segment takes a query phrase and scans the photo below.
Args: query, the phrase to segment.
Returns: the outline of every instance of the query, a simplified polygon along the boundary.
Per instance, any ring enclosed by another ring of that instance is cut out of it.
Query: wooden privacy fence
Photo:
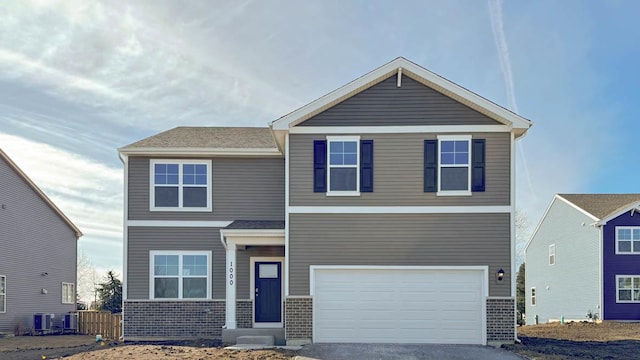
[[[122,314],[113,314],[107,311],[90,311],[78,311],[78,332],[82,334],[93,335],[101,335],[103,339],[119,340],[122,334]]]

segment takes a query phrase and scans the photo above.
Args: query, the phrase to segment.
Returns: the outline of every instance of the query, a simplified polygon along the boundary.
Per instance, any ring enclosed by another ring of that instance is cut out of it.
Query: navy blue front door
[[[281,293],[281,262],[256,262],[255,265],[255,322],[273,322],[277,323],[281,322],[281,306],[282,302]]]

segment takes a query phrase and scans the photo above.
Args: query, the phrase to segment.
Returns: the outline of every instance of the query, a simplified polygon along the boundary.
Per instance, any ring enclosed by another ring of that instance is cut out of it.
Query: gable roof
[[[581,209],[601,221],[613,215],[618,215],[623,212],[628,207],[640,202],[640,194],[558,194],[559,197]]]
[[[65,222],[75,233],[77,238],[79,238],[83,235],[79,228],[74,224],[70,220],[51,200],[11,159],[1,148],[0,151],[0,157],[13,169],[16,174],[22,178],[27,185],[31,187],[34,192]]]
[[[533,125],[531,121],[472,92],[402,57],[399,57],[388,63],[341,87],[298,109],[274,121],[269,125],[275,130],[286,130],[355,95],[400,72],[405,75],[501,123],[512,127],[515,131],[516,138],[522,136]]]
[[[161,154],[210,155],[281,155],[270,129],[266,127],[176,127],[117,149],[124,154],[152,154],[157,155]]]

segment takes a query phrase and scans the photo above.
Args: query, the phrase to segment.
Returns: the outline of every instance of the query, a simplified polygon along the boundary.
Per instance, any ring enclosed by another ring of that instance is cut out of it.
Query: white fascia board
[[[276,148],[120,148],[119,151],[121,154],[128,155],[141,156],[145,155],[152,156],[188,156],[199,157],[222,156],[282,156],[282,153]]]
[[[233,222],[231,221],[177,221],[155,220],[125,220],[125,227],[200,227],[223,228],[227,226]]]
[[[570,201],[562,197],[561,195],[557,194],[556,197],[577,210],[590,218],[596,222],[600,220],[600,219],[580,207],[576,205]]]
[[[372,134],[381,133],[385,134],[418,133],[473,133],[496,132],[511,132],[511,127],[504,125],[439,125],[437,126],[362,126],[318,127],[295,127],[290,129],[290,134]]]
[[[507,206],[289,206],[289,213],[308,214],[404,214],[444,214],[449,213],[453,214],[474,213],[511,213],[511,205]]]
[[[545,219],[549,211],[553,205],[555,201],[559,198],[557,194],[556,194],[550,203],[547,207],[536,227],[527,242],[524,249],[525,255],[525,262],[526,260],[526,253],[528,249],[529,246],[536,235],[538,231]]]
[[[635,209],[637,210],[640,209],[640,202],[635,202],[635,203],[620,209],[608,215],[607,217],[600,220],[596,222],[597,227],[598,226],[602,226],[607,224],[607,222],[625,213],[626,212],[631,211]]]
[[[399,68],[422,79],[424,83],[436,90],[454,98],[458,99],[485,110],[496,120],[515,129],[527,129],[532,126],[532,122],[482,97],[412,62],[400,57],[335,90],[271,123],[274,130],[288,130],[303,121],[308,119],[309,115],[349,97],[361,92],[374,84],[396,73]]]

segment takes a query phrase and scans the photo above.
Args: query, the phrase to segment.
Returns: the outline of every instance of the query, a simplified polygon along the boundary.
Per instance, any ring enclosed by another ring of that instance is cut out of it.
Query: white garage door
[[[350,267],[339,269],[318,267],[311,268],[313,285],[313,342],[413,343],[486,344],[484,333],[484,321],[485,277],[483,269],[440,269],[396,267],[392,268]]]

